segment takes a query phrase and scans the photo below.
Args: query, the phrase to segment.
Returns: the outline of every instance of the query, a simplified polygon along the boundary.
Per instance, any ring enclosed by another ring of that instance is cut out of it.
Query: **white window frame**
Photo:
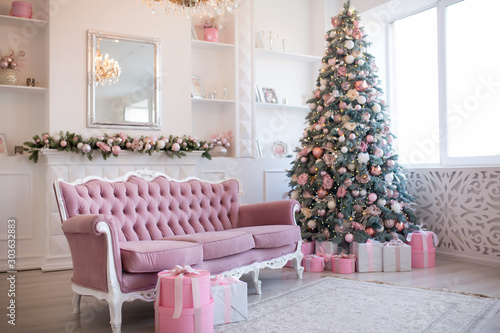
[[[390,30],[394,22],[419,13],[434,7],[437,7],[437,20],[438,60],[438,89],[439,111],[439,136],[440,164],[430,163],[424,163],[412,165],[418,167],[424,167],[441,166],[445,167],[452,166],[498,166],[500,163],[500,156],[493,155],[489,156],[450,157],[448,151],[447,140],[448,136],[447,119],[447,111],[448,107],[447,94],[447,90],[446,45],[446,7],[460,2],[464,0],[440,0],[432,4],[424,6],[416,10],[409,11],[392,19],[388,23],[386,56],[387,54],[387,77],[389,81],[388,87],[391,87],[392,76],[391,57],[391,32]],[[388,89],[389,98],[393,98],[390,89]],[[397,125],[397,110],[394,116]]]

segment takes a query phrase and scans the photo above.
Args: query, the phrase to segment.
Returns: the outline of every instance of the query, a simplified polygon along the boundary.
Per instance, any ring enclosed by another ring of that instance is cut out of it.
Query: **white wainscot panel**
[[[410,193],[416,197],[416,216],[426,228],[435,232],[439,239],[438,253],[461,260],[480,262],[500,267],[500,168],[447,168],[445,169],[416,169],[409,171],[408,188]]]
[[[289,179],[287,176],[286,171],[280,170],[264,170],[264,198],[265,202],[282,200],[287,197],[285,196],[289,189],[288,185]]]

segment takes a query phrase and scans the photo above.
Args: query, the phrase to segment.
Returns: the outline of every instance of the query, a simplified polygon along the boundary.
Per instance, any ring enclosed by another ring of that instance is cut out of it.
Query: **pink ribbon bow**
[[[155,332],[159,329],[158,316],[159,297],[161,285],[161,276],[176,276],[174,283],[174,298],[175,302],[174,313],[172,318],[175,319],[179,318],[182,312],[183,304],[183,279],[184,275],[191,277],[191,282],[193,299],[193,303],[195,322],[195,333],[201,332],[201,300],[200,296],[199,279],[195,276],[200,275],[200,273],[188,265],[182,266],[176,265],[174,269],[163,271],[158,274],[158,279],[156,287],[156,293],[155,308],[157,321],[155,327],[156,327]]]
[[[329,262],[331,259],[333,255],[325,252],[325,249],[324,245],[320,245],[320,246],[316,251],[316,255],[323,258],[325,263]]]

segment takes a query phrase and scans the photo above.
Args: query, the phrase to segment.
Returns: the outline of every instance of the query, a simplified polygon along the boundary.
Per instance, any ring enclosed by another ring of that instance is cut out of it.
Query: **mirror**
[[[88,127],[143,128],[160,130],[160,109],[159,96],[160,92],[159,71],[159,51],[160,43],[159,39],[127,36],[93,31],[88,30],[88,54],[87,58],[88,82],[88,112],[87,123]]]

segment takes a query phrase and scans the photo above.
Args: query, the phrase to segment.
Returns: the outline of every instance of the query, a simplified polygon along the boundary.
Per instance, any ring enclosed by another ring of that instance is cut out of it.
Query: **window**
[[[500,52],[500,44],[493,39],[500,31],[496,15],[500,10],[500,0],[440,0],[436,6],[392,22],[391,27],[391,54],[392,102],[399,152],[402,161],[410,165],[434,163],[441,163],[447,165],[466,165],[491,164],[500,162],[500,145],[494,143],[499,140],[497,134],[500,121],[500,113],[497,109],[500,104],[500,62],[494,57]]]

